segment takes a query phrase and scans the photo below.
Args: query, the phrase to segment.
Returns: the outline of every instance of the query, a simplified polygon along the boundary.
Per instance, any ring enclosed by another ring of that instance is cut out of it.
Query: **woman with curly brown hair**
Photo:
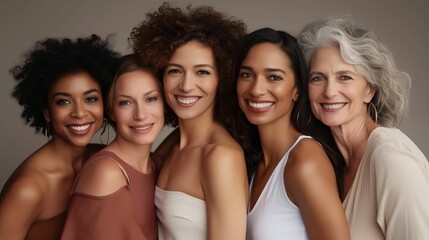
[[[167,103],[166,123],[172,126],[178,126],[180,138],[166,155],[157,182],[155,193],[155,201],[159,223],[159,239],[245,239],[246,225],[246,214],[248,198],[248,186],[245,157],[242,149],[232,136],[233,122],[233,112],[237,100],[233,98],[234,81],[232,79],[232,66],[234,56],[245,34],[246,26],[242,21],[227,17],[223,14],[205,6],[193,8],[189,7],[185,10],[174,8],[165,2],[157,11],[148,14],[146,20],[138,27],[134,29],[131,35],[136,53],[145,61],[156,69],[162,82]]]
[[[22,118],[38,132],[43,132],[50,140],[25,160],[14,172],[6,183],[0,197],[0,239],[59,239],[64,223],[71,190],[75,176],[81,167],[87,145],[95,133],[103,126],[103,97],[105,97],[111,82],[118,55],[109,48],[108,42],[93,34],[91,37],[74,40],[68,39],[47,39],[37,43],[35,47],[27,56],[23,64],[15,67],[11,71],[13,76],[18,83],[14,89],[13,95],[23,107]]]

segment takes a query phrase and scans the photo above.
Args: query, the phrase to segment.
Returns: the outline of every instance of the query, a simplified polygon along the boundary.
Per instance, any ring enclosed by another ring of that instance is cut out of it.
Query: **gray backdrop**
[[[163,0],[130,0],[126,1],[112,0],[71,1],[49,0],[30,1],[14,0],[0,0],[0,78],[1,133],[0,144],[0,188],[12,172],[26,157],[46,142],[45,136],[34,134],[34,129],[26,126],[20,116],[21,108],[11,94],[15,83],[8,71],[11,67],[21,62],[24,53],[34,46],[35,41],[50,37],[82,37],[95,33],[103,37],[113,33],[112,43],[115,49],[123,54],[131,52],[127,41],[130,31],[144,19],[145,13],[157,9]],[[411,101],[408,116],[400,127],[419,147],[429,157],[429,128],[425,125],[429,123],[428,103],[427,99],[429,87],[428,77],[429,37],[429,2],[425,0],[358,0],[253,0],[221,0],[211,1],[189,0],[187,1],[172,1],[175,5],[184,6],[190,3],[194,5],[209,4],[218,10],[242,19],[247,23],[249,31],[265,26],[287,31],[294,35],[298,34],[305,24],[331,14],[349,14],[358,22],[368,27],[376,33],[393,52],[397,63],[400,69],[409,73],[412,79]],[[166,129],[155,144],[164,137],[170,129]],[[93,141],[98,142],[98,135]]]

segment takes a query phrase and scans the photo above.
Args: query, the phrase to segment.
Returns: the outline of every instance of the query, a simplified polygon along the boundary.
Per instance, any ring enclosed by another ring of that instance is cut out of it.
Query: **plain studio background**
[[[0,169],[0,187],[2,187],[13,170],[28,156],[48,140],[41,134],[35,134],[34,129],[26,126],[20,116],[22,109],[11,95],[15,82],[9,72],[11,67],[22,62],[23,54],[33,47],[36,41],[49,37],[60,38],[67,37],[71,38],[84,37],[94,33],[104,38],[113,33],[110,41],[114,49],[123,54],[132,52],[127,40],[133,27],[138,25],[145,17],[145,13],[155,10],[162,4],[163,0],[130,0],[126,1],[112,0],[71,1],[45,0],[33,1],[11,0],[0,0],[0,104],[1,108]],[[250,31],[263,27],[271,27],[275,29],[287,31],[296,36],[305,24],[330,15],[351,15],[354,20],[375,32],[392,51],[399,69],[410,74],[412,81],[411,99],[408,116],[400,127],[420,148],[427,157],[429,157],[429,126],[428,98],[429,86],[428,76],[429,38],[429,2],[425,0],[362,0],[358,1],[346,0],[241,0],[191,1],[172,1],[173,6],[200,5],[204,4],[213,6],[215,9],[244,20]],[[170,129],[165,129],[155,144],[164,138]],[[100,142],[97,134],[92,141]]]

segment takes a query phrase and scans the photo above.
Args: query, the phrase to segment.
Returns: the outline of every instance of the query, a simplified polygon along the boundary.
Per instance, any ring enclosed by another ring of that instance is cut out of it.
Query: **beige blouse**
[[[398,240],[410,240],[429,239],[429,164],[427,159],[412,141],[398,129],[378,127],[370,135],[364,155],[360,164],[352,186],[346,198],[343,203],[350,228],[352,240],[377,240],[381,239]]]

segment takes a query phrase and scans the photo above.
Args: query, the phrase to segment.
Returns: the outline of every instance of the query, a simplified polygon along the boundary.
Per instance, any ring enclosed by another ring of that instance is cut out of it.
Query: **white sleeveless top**
[[[290,239],[295,240],[304,240],[308,239],[306,231],[299,208],[293,203],[292,203],[287,194],[284,183],[284,169],[288,159],[289,153],[294,146],[303,138],[310,138],[312,137],[301,135],[285,154],[276,167],[271,175],[253,208],[248,214],[247,221],[247,240],[286,240]],[[253,179],[254,175],[249,188],[252,189]]]
[[[155,202],[158,221],[158,234],[159,240],[200,240],[207,239],[207,227],[206,206],[205,201],[189,195],[185,193],[177,191],[170,191],[164,190],[156,186],[155,193]]]

